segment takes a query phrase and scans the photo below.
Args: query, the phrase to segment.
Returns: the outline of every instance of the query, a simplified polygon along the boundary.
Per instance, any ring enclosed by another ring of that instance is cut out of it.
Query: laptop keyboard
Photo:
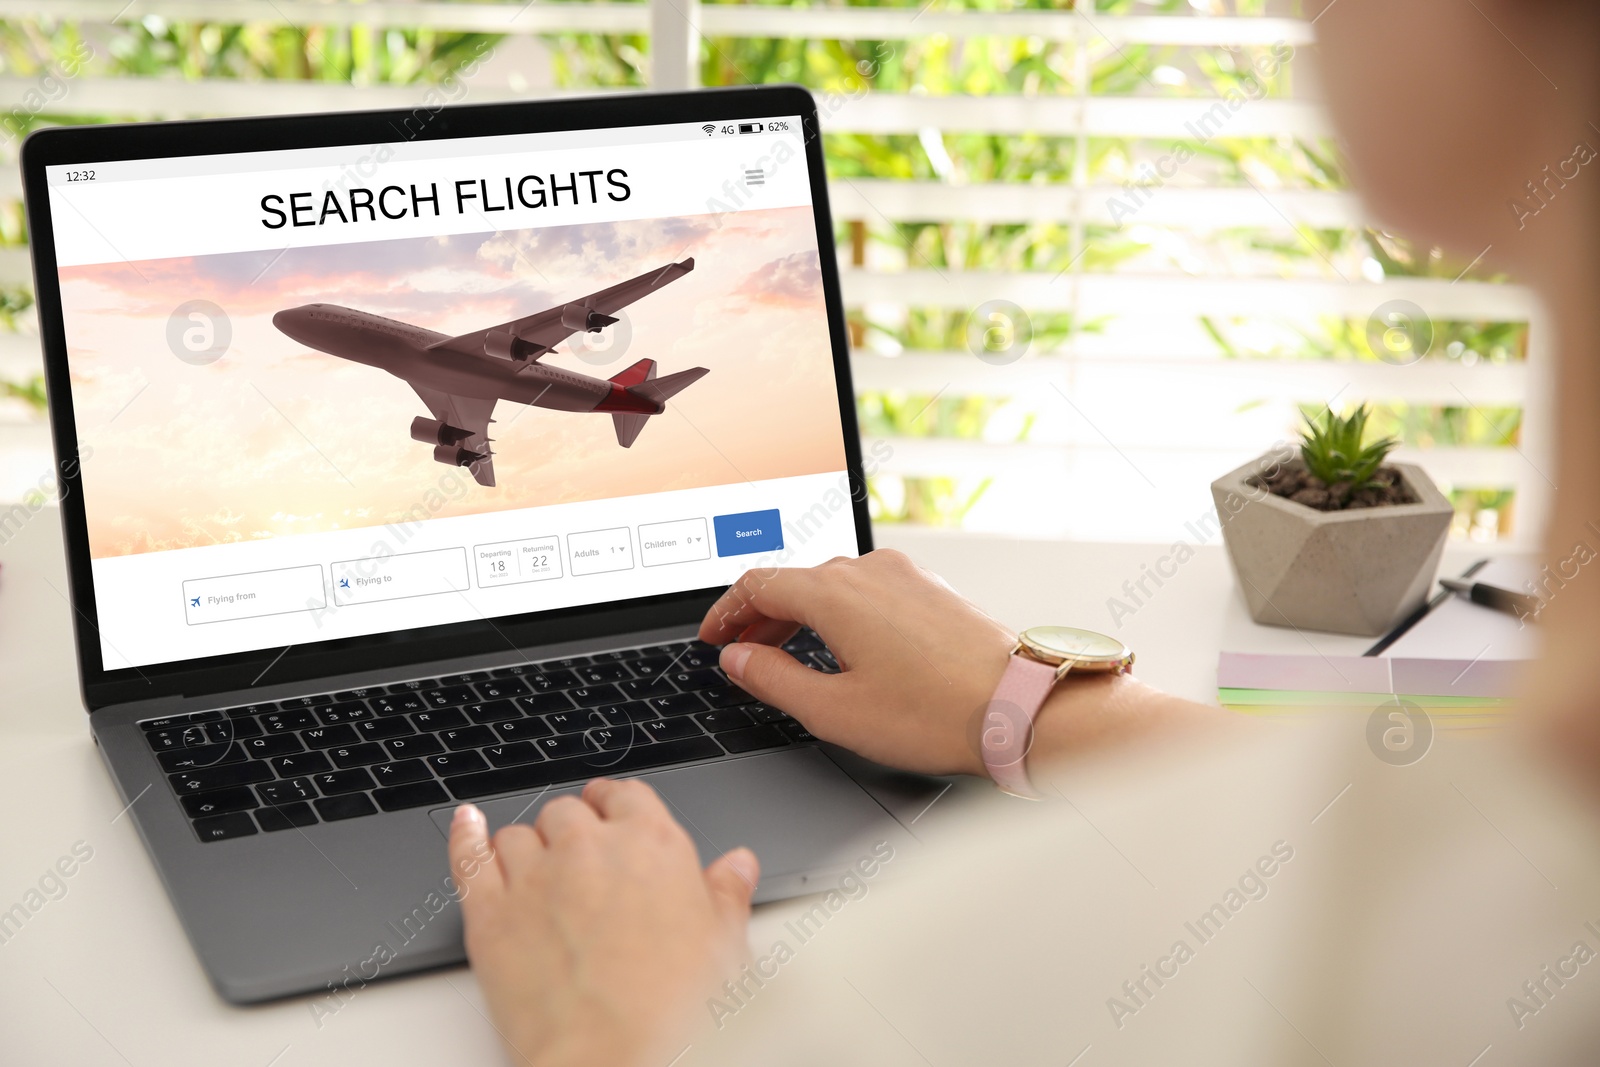
[[[718,650],[697,640],[630,649],[145,720],[140,725],[202,841],[215,841],[481,797],[770,749],[814,740],[801,724],[732,685],[718,666]],[[804,630],[783,647],[800,662],[825,673],[839,670],[832,656],[815,635]]]

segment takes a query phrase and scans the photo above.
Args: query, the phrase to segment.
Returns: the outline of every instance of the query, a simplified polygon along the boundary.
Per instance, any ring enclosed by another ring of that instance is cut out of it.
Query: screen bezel
[[[611,635],[695,624],[725,586],[305,644],[107,671],[102,660],[50,208],[45,169],[51,166],[393,142],[420,111],[428,114],[418,133],[399,140],[436,140],[801,115],[858,552],[865,554],[872,546],[846,329],[815,101],[801,86],[777,85],[667,93],[631,93],[542,101],[293,116],[51,128],[33,133],[22,146],[21,159],[51,429],[54,441],[75,639],[84,702],[91,712],[117,704],[174,696],[195,697],[410,666],[424,672],[428,663],[490,652],[523,653],[532,658],[542,646]]]

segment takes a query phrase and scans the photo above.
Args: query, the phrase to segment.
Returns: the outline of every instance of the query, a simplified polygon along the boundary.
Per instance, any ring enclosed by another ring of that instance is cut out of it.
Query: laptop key
[[[353,727],[347,724],[334,725],[336,726],[316,727],[305,730],[298,735],[308,748],[317,749],[327,749],[339,745],[353,745],[362,740]]]
[[[271,806],[313,799],[319,794],[308,778],[295,778],[256,785],[256,792],[262,803]]]
[[[541,739],[534,742],[549,759],[560,759],[596,751],[597,747],[586,735],[581,734],[567,734]]]
[[[537,745],[530,741],[520,741],[512,744],[489,746],[483,750],[483,754],[493,767],[506,767],[540,760],[544,758]]]
[[[297,734],[287,734],[248,739],[239,743],[252,758],[259,758],[284,755],[305,750]]]
[[[474,751],[448,753],[427,757],[425,761],[436,774],[445,777],[482,770],[489,765]]]
[[[727,684],[727,680],[720,670],[707,668],[687,671],[676,671],[668,676],[681,690],[690,691],[706,689]]]
[[[365,768],[353,768],[346,770],[334,771],[313,776],[313,780],[323,794],[330,796],[364,791],[373,788],[374,781]]]
[[[501,739],[507,742],[522,741],[550,735],[553,731],[550,725],[541,718],[527,718],[498,723],[494,728]]]
[[[483,681],[488,681],[492,675],[487,671],[475,671],[450,675],[441,677],[439,681],[442,686],[463,686]]]
[[[693,717],[677,717],[668,719],[660,719],[639,724],[638,728],[657,742],[679,739],[685,737],[705,736]]]
[[[697,714],[694,717],[706,731],[714,734],[752,726],[755,722],[750,715],[741,709],[735,708],[723,709]]]
[[[651,721],[658,718],[656,713],[645,700],[636,700],[622,704],[603,707],[599,710],[610,722],[619,723],[624,720],[637,723]]]
[[[486,703],[468,704],[462,708],[468,719],[475,723],[490,723],[510,719],[521,718],[522,712],[509,700],[500,700]]]
[[[219,732],[225,737],[231,736],[232,739],[237,740],[253,737],[262,736],[264,732],[262,725],[256,718],[248,717],[228,721],[218,724]]]
[[[617,774],[720,756],[723,751],[714,739],[703,735],[637,747],[622,753],[593,754],[567,759],[550,760],[455,777],[444,783],[457,800],[476,799],[494,794],[530,789],[563,782],[583,780],[601,774]]]
[[[575,674],[569,670],[551,668],[524,678],[535,691],[544,692],[573,688],[581,684]]]
[[[260,808],[255,811],[255,818],[263,831],[271,832],[314,825],[319,821],[310,805],[304,802],[293,802],[286,804]]]
[[[316,695],[297,697],[279,701],[279,707],[283,709],[298,708],[313,708],[331,704],[335,701],[331,694]]]
[[[291,732],[317,725],[316,717],[310,709],[293,709],[273,713],[262,716],[260,721],[265,733],[271,734]]]
[[[434,776],[422,760],[414,759],[380,764],[367,768],[380,786],[399,785],[417,781],[430,780]]]
[[[633,678],[632,673],[621,663],[598,663],[577,668],[574,672],[585,685],[598,685]]]
[[[249,704],[226,709],[224,713],[228,718],[238,718],[251,717],[262,714],[271,713],[279,710],[276,704],[269,702]]]
[[[384,740],[389,738],[413,735],[415,731],[411,724],[404,718],[388,718],[364,721],[354,724],[355,733],[363,740],[368,741]]]
[[[422,806],[446,803],[450,799],[443,786],[437,782],[431,780],[378,789],[373,792],[373,797],[384,811],[393,811]]]
[[[175,791],[180,794],[200,793],[209,790],[272,781],[273,773],[270,767],[260,761],[249,761],[208,768],[203,768],[169,775],[169,779]]]
[[[404,691],[400,693],[371,698],[368,703],[381,716],[393,715],[424,711],[428,706],[417,692]]]
[[[336,766],[347,768],[388,761],[389,755],[376,743],[363,743],[354,745],[336,747],[328,751],[329,757]]]
[[[400,694],[408,692],[418,692],[436,688],[439,684],[435,679],[419,679],[395,684],[388,686],[388,694]]]
[[[714,708],[730,707],[748,704],[754,701],[754,697],[736,686],[727,685],[714,687],[701,691],[701,696]]]
[[[665,717],[689,714],[706,710],[707,706],[704,700],[696,693],[678,693],[670,696],[655,698],[646,701],[647,705],[659,715]]]
[[[559,691],[537,693],[520,698],[516,702],[528,715],[539,715],[570,710],[576,706],[565,692]]]
[[[664,678],[651,677],[627,680],[619,683],[619,687],[628,699],[637,700],[669,695],[676,691],[672,684]]]
[[[576,667],[586,665],[593,661],[587,656],[574,656],[544,661],[538,665],[542,668],[552,670],[569,670]]]
[[[170,772],[215,766],[249,759],[242,746],[235,744],[218,744],[195,748],[161,752],[156,756],[164,771]]]
[[[780,710],[761,703],[752,703],[743,706],[742,710],[749,714],[756,723],[761,724],[766,723],[777,724],[788,720],[789,716]]]
[[[443,751],[443,745],[437,737],[431,734],[423,734],[418,736],[390,739],[382,743],[391,759],[402,759],[432,755]]]
[[[467,725],[467,719],[459,709],[450,708],[421,712],[410,717],[417,730],[421,732],[430,732],[460,727]]]
[[[690,642],[690,646],[677,657],[677,661],[680,668],[691,669],[697,669],[717,666],[719,662],[720,650],[714,646],[698,641]]]
[[[596,748],[607,752],[630,748],[635,745],[651,743],[651,739],[647,734],[637,733],[632,725],[622,727],[590,730],[584,735]]]
[[[629,665],[635,674],[643,678],[652,677],[671,670],[674,665],[671,656],[647,655],[637,659],[630,661]]]
[[[364,701],[345,701],[318,710],[317,714],[321,722],[326,725],[354,722],[374,718],[374,713]]]
[[[498,739],[488,726],[475,725],[460,729],[441,732],[439,737],[450,750],[457,751],[474,749],[495,743]]]
[[[291,778],[331,770],[331,765],[322,752],[308,752],[271,758],[264,761],[282,778]]]
[[[336,701],[361,700],[382,696],[386,689],[382,686],[373,686],[338,692],[334,695]]]
[[[257,806],[256,796],[248,787],[238,786],[184,796],[180,798],[185,809],[190,816],[196,818],[250,809]]]
[[[580,707],[593,707],[604,704],[619,703],[625,699],[620,690],[613,684],[582,686],[567,691],[567,695]]]
[[[352,793],[344,795],[322,798],[315,801],[313,806],[325,821],[335,821],[375,814],[377,810],[371,800],[363,793]]]
[[[250,835],[258,832],[255,824],[247,812],[237,813],[198,819],[192,824],[203,843]]]
[[[484,700],[500,700],[528,694],[532,691],[528,685],[518,679],[494,679],[475,684],[474,688]]]
[[[777,723],[775,727],[793,742],[797,743],[817,740],[801,723],[796,720],[786,718],[785,720]]]
[[[742,753],[783,746],[789,743],[789,738],[775,727],[768,725],[762,725],[718,734],[716,739],[731,753]]]
[[[592,728],[609,726],[608,722],[596,712],[589,710],[574,710],[576,711],[558,713],[545,716],[544,720],[556,734],[568,734],[579,733]]]
[[[149,731],[166,729],[194,722],[215,720],[223,717],[223,713],[219,710],[212,710],[173,715],[143,721],[139,724],[144,731]]]
[[[435,708],[452,707],[477,700],[475,692],[469,686],[449,686],[427,690],[421,694],[425,702],[431,707]]]

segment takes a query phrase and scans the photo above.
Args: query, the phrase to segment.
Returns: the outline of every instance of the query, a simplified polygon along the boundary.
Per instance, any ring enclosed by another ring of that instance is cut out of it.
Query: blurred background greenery
[[[1271,49],[1089,43],[1014,36],[931,36],[907,41],[709,37],[701,50],[700,79],[707,86],[794,81],[820,91],[920,94],[1213,97],[1255,78],[1272,98],[1291,95],[1293,68],[1269,63]],[[1294,233],[1072,222],[993,224],[944,219],[904,222],[841,221],[837,241],[848,263],[896,262],[959,270],[1108,273],[1130,271],[1296,278],[1493,278],[1474,265],[1449,261],[1436,251],[1370,228],[1294,229]],[[229,23],[222,3],[217,22],[168,21],[154,15],[109,26],[54,19],[46,2],[37,18],[0,22],[0,65],[8,75],[32,76],[70,55],[86,38],[95,50],[84,75],[260,81],[262,112],[272,112],[271,82],[305,80],[370,85],[440,83],[492,35],[419,29]],[[1206,140],[937,133],[920,135],[827,134],[825,146],[831,177],[951,182],[1065,183],[1082,167],[1089,183],[1137,188],[1150,180],[1147,161],[1183,149],[1196,155],[1179,179],[1193,186],[1342,190],[1348,181],[1332,144],[1285,137],[1216,137]],[[1032,440],[1041,425],[1027,398],[868,390],[857,397],[863,434],[1015,442]],[[1378,361],[1365,322],[1325,317],[1313,323],[1209,317],[1197,323],[1221,360]],[[1415,448],[1449,445],[1513,446],[1520,441],[1522,408],[1377,404],[1373,427]],[[650,44],[643,35],[543,34],[551,83],[561,89],[644,87]],[[983,500],[995,478],[879,474],[871,496],[875,521],[959,526]],[[853,343],[903,353],[954,351],[965,346],[967,316],[932,306],[886,316],[851,310]],[[1525,361],[1528,326],[1522,323],[1457,321],[1434,324],[1435,342],[1423,359],[1467,366]],[[1515,495],[1502,487],[1449,486],[1459,511],[1454,533],[1487,541],[1511,530]],[[1156,14],[1261,15],[1268,0],[1097,0],[1081,10],[1099,15]],[[1107,325],[1058,314],[1033,317],[1034,350],[1048,352]],[[952,0],[939,10],[1073,9],[1072,0]],[[19,203],[0,203],[0,245],[21,246],[28,240]],[[0,328],[15,330],[32,303],[28,291],[0,291]],[[44,112],[9,121],[15,135],[41,124],[130,118]],[[42,385],[31,378],[4,384],[6,398],[42,407]],[[1307,396],[1307,414],[1321,405]]]

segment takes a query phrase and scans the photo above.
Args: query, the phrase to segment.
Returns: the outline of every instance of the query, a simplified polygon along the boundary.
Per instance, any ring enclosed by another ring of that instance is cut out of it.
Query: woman
[[[754,948],[757,968],[746,968],[748,903],[759,860],[738,849],[701,872],[687,837],[642,783],[600,781],[487,843],[477,809],[462,808],[450,840],[471,959],[513,1059],[543,1065],[726,1063],[1412,1063],[1593,1062],[1600,1014],[1600,837],[1593,807],[1600,782],[1600,659],[1588,649],[1600,617],[1600,581],[1582,575],[1558,592],[1544,618],[1545,657],[1523,694],[1523,730],[1469,743],[1441,739],[1423,762],[1401,769],[1373,759],[1348,717],[1305,728],[1239,729],[1223,713],[1159,694],[1126,677],[1077,678],[1059,684],[1042,711],[1027,770],[1041,790],[1066,800],[990,817],[913,858],[863,857],[900,875],[836,911],[821,934]],[[1543,472],[1559,489],[1549,529],[1554,556],[1595,537],[1587,522],[1600,516],[1600,361],[1593,350],[1600,323],[1600,177],[1544,168],[1593,158],[1600,141],[1600,8],[1573,0],[1335,0],[1314,10],[1329,103],[1372,208],[1407,234],[1504,267],[1542,292],[1560,329],[1559,469]],[[900,556],[883,554],[741,581],[708,616],[700,636],[724,644],[723,668],[752,694],[788,709],[814,733],[882,762],[920,771],[985,773],[967,737],[971,713],[995,692],[1013,636]],[[816,628],[847,668],[836,678],[805,671],[774,648],[798,623]]]

